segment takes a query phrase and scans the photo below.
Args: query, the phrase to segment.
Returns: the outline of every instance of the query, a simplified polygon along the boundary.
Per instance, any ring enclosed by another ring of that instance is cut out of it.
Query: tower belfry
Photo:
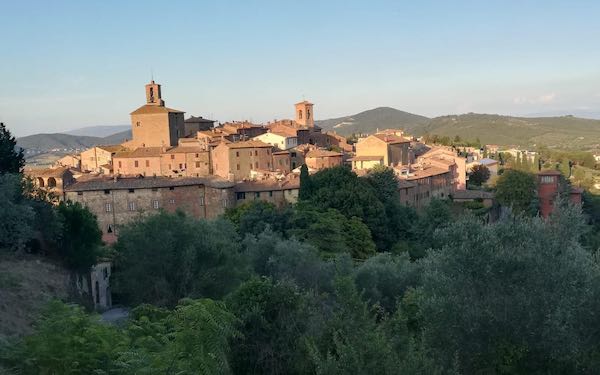
[[[313,108],[313,104],[305,100],[295,104],[295,108],[296,112],[295,119],[296,123],[304,127],[314,127]]]
[[[164,102],[161,98],[161,85],[156,83],[155,83],[153,79],[150,83],[145,86],[146,90],[146,95],[147,105],[164,106]]]

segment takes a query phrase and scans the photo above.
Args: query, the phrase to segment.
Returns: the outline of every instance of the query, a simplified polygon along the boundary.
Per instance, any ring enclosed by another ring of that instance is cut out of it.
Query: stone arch
[[[50,188],[56,187],[57,185],[56,179],[53,177],[49,177],[47,182],[47,186]]]
[[[37,182],[39,187],[43,187],[45,186],[45,182],[43,178],[39,177],[37,177]]]

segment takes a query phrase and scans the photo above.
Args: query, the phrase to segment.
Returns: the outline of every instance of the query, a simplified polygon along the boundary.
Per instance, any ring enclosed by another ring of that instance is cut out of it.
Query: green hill
[[[413,134],[421,135],[426,133],[452,137],[457,135],[464,139],[474,140],[478,138],[485,144],[530,146],[535,145],[545,145],[558,148],[573,149],[587,149],[600,147],[600,120],[583,119],[571,116],[531,118],[469,113],[461,115],[450,115],[433,118],[424,126],[413,128]]]
[[[42,152],[54,150],[60,150],[69,151],[85,149],[96,145],[120,143],[127,139],[131,139],[131,130],[121,132],[105,137],[78,136],[59,133],[45,134],[37,134],[19,138],[17,140],[17,146],[29,151]]]
[[[417,115],[387,107],[380,107],[349,116],[331,119],[316,121],[316,125],[322,128],[326,131],[335,131],[339,134],[344,135],[350,135],[354,133],[374,133],[379,129],[381,130],[389,128],[400,128],[408,130],[427,124],[430,120],[426,117]]]

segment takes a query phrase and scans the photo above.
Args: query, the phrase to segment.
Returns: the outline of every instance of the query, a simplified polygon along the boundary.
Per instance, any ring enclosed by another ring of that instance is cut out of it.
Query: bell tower
[[[305,100],[295,104],[295,112],[296,110],[295,119],[296,123],[301,126],[306,127],[314,127],[314,123],[313,104]]]
[[[146,95],[147,105],[164,106],[164,102],[161,98],[161,85],[156,83],[155,83],[153,79],[150,83],[145,86],[146,91]]]

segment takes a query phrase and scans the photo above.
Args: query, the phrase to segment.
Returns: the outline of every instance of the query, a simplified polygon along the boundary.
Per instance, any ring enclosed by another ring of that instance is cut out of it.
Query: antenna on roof
[[[154,81],[153,70],[152,66],[150,69],[151,71],[151,81]]]

